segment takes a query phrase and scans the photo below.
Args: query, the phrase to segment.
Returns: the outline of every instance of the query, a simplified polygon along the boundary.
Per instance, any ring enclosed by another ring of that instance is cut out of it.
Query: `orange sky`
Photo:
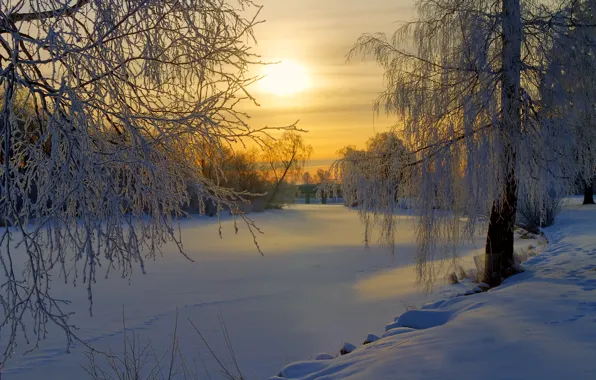
[[[287,125],[299,119],[299,127],[310,131],[305,136],[307,142],[314,147],[314,155],[309,169],[326,166],[336,157],[336,151],[347,145],[363,146],[367,139],[376,132],[385,132],[392,123],[392,119],[384,117],[375,119],[371,104],[382,88],[382,71],[372,62],[357,61],[346,63],[346,54],[359,36],[366,32],[390,32],[396,28],[395,22],[412,20],[414,13],[412,0],[261,0],[257,2],[264,6],[261,16],[266,22],[255,29],[258,42],[257,51],[265,61],[289,60],[303,67],[310,85],[304,92],[282,96],[265,91],[262,85],[255,84],[252,90],[262,107],[250,109],[253,127],[266,125],[273,126]]]

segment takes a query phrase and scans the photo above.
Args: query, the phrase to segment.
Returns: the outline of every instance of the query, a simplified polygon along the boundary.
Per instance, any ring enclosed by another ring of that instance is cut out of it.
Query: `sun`
[[[305,67],[293,61],[285,60],[278,63],[265,66],[263,71],[264,77],[260,82],[261,89],[265,92],[280,96],[286,96],[296,94],[304,91],[310,87],[310,79]]]

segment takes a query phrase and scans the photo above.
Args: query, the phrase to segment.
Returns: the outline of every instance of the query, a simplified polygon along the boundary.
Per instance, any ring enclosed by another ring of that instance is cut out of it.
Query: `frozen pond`
[[[414,286],[413,258],[415,253],[414,234],[411,217],[401,217],[395,256],[385,248],[373,245],[368,251],[363,246],[363,229],[356,212],[339,205],[298,205],[289,209],[251,215],[265,234],[258,239],[265,256],[258,254],[245,227],[234,236],[231,220],[224,221],[224,240],[218,238],[216,219],[204,218],[182,222],[184,248],[195,263],[188,262],[172,247],[164,251],[164,257],[148,264],[145,277],[138,271],[129,283],[116,277],[99,281],[95,291],[94,315],[89,318],[85,290],[60,284],[60,290],[76,307],[75,321],[81,337],[100,349],[122,350],[122,316],[124,312],[127,329],[135,331],[141,343],[150,339],[157,353],[163,352],[170,343],[177,312],[181,350],[188,360],[198,359],[197,352],[212,367],[207,351],[188,321],[192,320],[224,360],[229,361],[222,337],[218,316],[223,315],[240,366],[246,379],[262,379],[274,374],[286,363],[310,358],[321,352],[337,353],[344,340],[359,345],[369,332],[380,334],[379,327],[412,305],[419,306],[427,300]],[[80,345],[74,347],[71,354],[65,354],[63,336],[55,328],[40,349],[23,357],[14,357],[4,371],[2,380],[49,379],[84,379],[85,349]]]

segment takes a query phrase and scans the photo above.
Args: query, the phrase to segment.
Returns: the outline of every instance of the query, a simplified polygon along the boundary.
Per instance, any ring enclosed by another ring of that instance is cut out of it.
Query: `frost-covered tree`
[[[344,203],[350,207],[355,207],[359,205],[359,198],[358,194],[363,192],[368,178],[368,169],[366,157],[366,151],[357,149],[353,146],[348,146],[338,151],[340,159],[333,164],[331,170],[332,174],[332,182],[328,186],[322,185],[320,191],[337,192],[339,186],[344,197]]]
[[[383,180],[391,182],[391,185],[394,189],[394,198],[397,200],[399,184],[403,182],[405,173],[401,166],[409,160],[408,150],[403,142],[395,132],[385,132],[383,133],[378,133],[367,141],[367,154],[372,164],[378,166],[378,171],[380,176]]]
[[[13,353],[16,341],[36,343],[46,335],[49,324],[64,329],[69,344],[75,339],[65,307],[69,303],[52,295],[52,281],[86,284],[91,311],[93,283],[110,273],[128,278],[135,267],[144,272],[146,260],[155,258],[162,244],[173,240],[181,249],[174,222],[187,198],[187,179],[191,177],[200,197],[235,210],[243,196],[203,175],[199,162],[218,156],[202,154],[205,146],[215,151],[246,138],[260,139],[260,133],[248,127],[246,114],[238,110],[239,102],[254,100],[245,88],[255,80],[248,75],[249,66],[259,60],[250,49],[259,8],[247,0],[0,0],[0,219],[14,227],[0,230],[0,333],[5,359]],[[214,158],[211,167],[220,173],[222,162]]]
[[[561,18],[572,20],[579,26],[568,27],[564,24],[555,26],[558,30],[547,58],[548,64],[541,89],[543,98],[543,107],[551,120],[571,127],[573,142],[573,149],[577,166],[577,177],[584,189],[584,204],[594,204],[593,195],[593,181],[596,176],[596,28],[584,26],[596,25],[596,3],[592,0],[571,1],[561,12]]]
[[[513,241],[518,198],[530,194],[539,200],[547,197],[550,191],[559,192],[568,185],[568,163],[563,159],[565,130],[558,130],[550,123],[544,123],[540,111],[540,87],[545,69],[545,55],[557,30],[553,26],[569,27],[573,20],[559,17],[559,12],[528,0],[421,0],[416,5],[418,16],[416,21],[404,24],[390,38],[383,34],[362,35],[350,55],[372,55],[385,71],[386,89],[376,101],[376,108],[399,116],[406,145],[416,157],[401,165],[413,168],[403,195],[413,195],[412,205],[419,211],[417,269],[419,280],[426,285],[431,284],[437,274],[432,264],[436,259],[455,258],[460,239],[475,235],[479,225],[487,226],[484,281],[494,286],[514,272]],[[395,205],[392,197],[385,197],[374,209],[361,204],[361,211],[373,220],[386,219],[382,226],[386,237],[392,236],[387,230],[395,228],[389,217]]]
[[[346,147],[339,152],[341,159],[332,166],[333,180],[341,190],[346,205],[359,207],[361,220],[365,223],[365,244],[369,245],[373,228],[377,227],[381,234],[381,239],[389,243],[393,250],[393,242],[394,226],[393,213],[399,206],[397,202],[400,194],[404,194],[402,187],[405,183],[405,178],[409,176],[410,168],[404,166],[410,161],[410,154],[403,142],[395,133],[387,132],[377,134],[368,140],[366,150],[358,150],[353,147]],[[327,179],[324,183],[331,179]]]

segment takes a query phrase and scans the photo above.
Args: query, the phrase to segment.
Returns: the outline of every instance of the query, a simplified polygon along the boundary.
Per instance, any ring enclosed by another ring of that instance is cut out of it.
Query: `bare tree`
[[[326,169],[319,168],[316,173],[316,177],[319,184],[321,184],[329,181],[331,177],[331,172],[328,170],[324,170]]]
[[[557,31],[553,26],[570,27],[577,20],[563,17],[559,11],[531,1],[513,0],[488,1],[482,0],[422,0],[417,3],[418,19],[402,26],[389,38],[382,34],[362,35],[350,55],[372,55],[385,71],[386,89],[376,101],[376,111],[383,109],[400,117],[406,144],[415,158],[402,166],[413,167],[407,193],[417,195],[412,205],[419,210],[417,271],[419,280],[429,286],[437,276],[433,264],[434,259],[456,259],[458,245],[462,238],[473,236],[479,225],[487,225],[485,271],[484,280],[494,286],[515,272],[513,256],[513,234],[520,191],[545,199],[550,191],[560,192],[569,185],[570,166],[563,139],[564,131],[557,130],[540,115],[540,88],[545,69],[545,56]],[[377,207],[373,212],[392,216],[394,200],[386,196],[383,206]],[[386,230],[395,227],[390,222],[383,225]]]
[[[0,231],[0,265],[2,269],[0,330],[5,360],[12,354],[18,339],[35,345],[44,337],[50,324],[65,330],[68,346],[75,338],[65,307],[68,301],[57,299],[51,292],[52,275],[72,284],[85,283],[91,312],[93,285],[98,277],[114,272],[128,278],[136,265],[144,272],[146,260],[155,258],[161,245],[172,240],[181,248],[174,223],[188,197],[186,178],[193,178],[201,197],[236,210],[243,196],[204,176],[201,170],[202,148],[209,145],[215,151],[248,137],[259,141],[264,131],[251,129],[246,122],[248,116],[236,107],[242,101],[255,101],[245,88],[256,80],[247,74],[251,64],[259,62],[250,47],[260,8],[248,0],[0,0],[0,85],[2,89],[0,119],[0,217],[15,226]],[[220,173],[222,163],[215,158],[212,167]]]
[[[269,173],[271,181],[275,185],[268,195],[268,204],[273,202],[283,183],[290,180],[294,181],[299,179],[306,163],[309,159],[313,150],[311,146],[305,143],[303,136],[293,131],[283,132],[281,137],[275,140],[271,139],[266,143],[263,149],[263,160],[266,172]]]
[[[302,176],[302,180],[303,184],[312,184],[313,182],[313,178],[311,173],[307,171],[305,172],[304,172]]]

